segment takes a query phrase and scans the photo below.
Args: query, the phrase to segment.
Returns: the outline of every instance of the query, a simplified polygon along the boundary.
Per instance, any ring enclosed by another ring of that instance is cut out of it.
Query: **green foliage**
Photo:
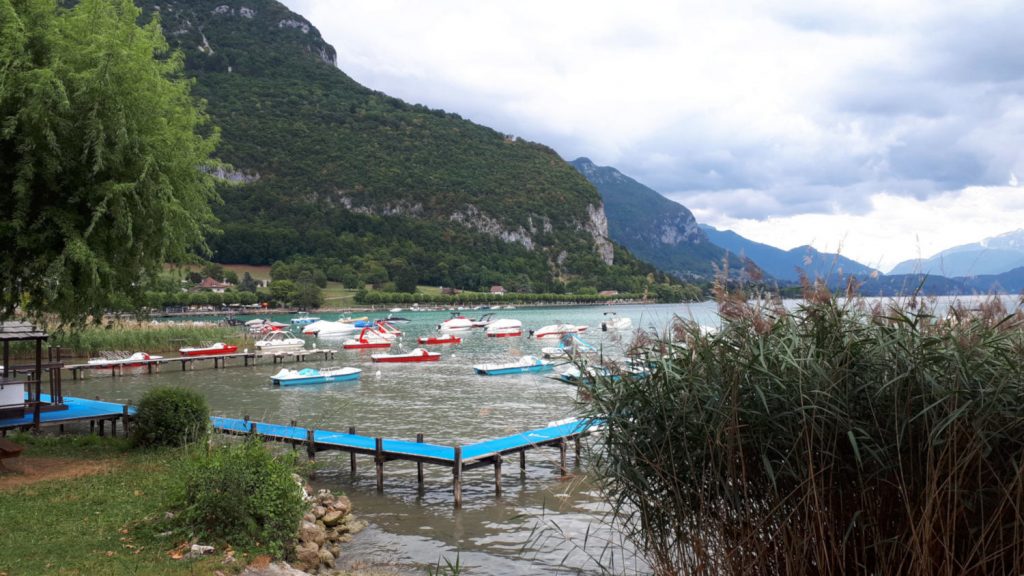
[[[446,112],[412,105],[365,88],[323,60],[335,54],[311,25],[306,33],[277,25],[282,19],[303,20],[275,1],[255,0],[248,6],[256,12],[251,19],[216,10],[220,0],[198,0],[187,3],[144,1],[149,10],[159,3],[164,24],[185,54],[187,69],[197,80],[195,91],[207,100],[212,118],[223,130],[222,157],[254,181],[220,186],[225,202],[216,208],[225,233],[209,239],[218,262],[261,264],[298,261],[295,256],[313,256],[330,262],[318,268],[328,277],[356,290],[365,282],[380,288],[393,281],[395,290],[409,292],[414,284],[481,290],[516,277],[525,278],[534,292],[557,291],[556,284],[571,277],[599,289],[642,292],[642,277],[655,270],[617,249],[613,267],[598,259],[592,235],[585,229],[601,199],[591,185],[549,148],[504,135]],[[501,239],[501,232],[528,237],[531,245]],[[298,279],[297,271],[273,279]]]
[[[0,222],[0,313],[9,314],[19,305],[33,314],[56,313],[64,322],[78,322],[109,307],[141,307],[145,280],[158,275],[164,262],[184,260],[190,250],[204,248],[204,234],[214,222],[209,203],[217,197],[207,171],[218,133],[207,128],[207,117],[190,95],[190,83],[182,77],[183,58],[170,52],[156,21],[142,27],[136,24],[141,12],[128,0],[83,0],[66,9],[53,0],[0,0],[0,159],[0,184],[5,200]]]
[[[180,446],[196,442],[207,437],[209,426],[209,411],[204,397],[194,390],[175,387],[160,387],[148,390],[138,404],[138,412],[134,421],[133,442],[136,446]]]
[[[986,302],[973,312],[959,306],[943,317],[917,299],[878,305],[808,289],[803,307],[791,312],[778,303],[751,303],[745,294],[720,294],[721,331],[712,334],[684,321],[673,332],[636,348],[654,370],[649,378],[600,379],[592,390],[591,414],[607,421],[595,452],[597,468],[630,536],[647,555],[656,573],[735,574],[975,574],[1020,573],[1024,570],[1024,478],[1019,471],[1024,458],[1024,370],[1019,362],[1024,349],[1024,312],[1008,313],[997,299]]]
[[[181,517],[187,528],[202,539],[216,538],[241,547],[262,546],[274,557],[283,556],[287,546],[295,539],[299,522],[305,511],[301,490],[292,477],[295,468],[294,457],[290,454],[276,458],[261,441],[250,439],[242,444],[220,447],[197,458],[187,475],[184,497],[184,509]]]

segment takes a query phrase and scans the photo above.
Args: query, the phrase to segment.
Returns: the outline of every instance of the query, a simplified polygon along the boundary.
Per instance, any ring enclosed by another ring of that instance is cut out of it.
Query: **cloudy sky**
[[[284,0],[285,4],[311,21],[337,50],[339,67],[362,84],[408,101],[444,109],[504,132],[550,145],[568,160],[585,155],[599,165],[611,165],[691,209],[699,220],[785,249],[808,243],[887,270],[899,261],[1024,227],[1024,160],[1024,1],[933,0],[663,1],[437,0]]]

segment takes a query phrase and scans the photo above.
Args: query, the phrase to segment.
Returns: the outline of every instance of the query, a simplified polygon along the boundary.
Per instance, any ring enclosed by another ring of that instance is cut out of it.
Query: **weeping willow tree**
[[[142,306],[144,285],[168,261],[180,261],[192,252],[205,250],[204,235],[215,222],[209,205],[217,199],[209,169],[218,134],[190,93],[180,55],[170,52],[156,20],[143,27],[136,24],[141,13],[130,0],[84,0],[67,9],[53,0],[0,0],[0,217],[0,316],[9,316],[19,308],[32,315],[55,314],[65,323],[79,323],[109,307]]]

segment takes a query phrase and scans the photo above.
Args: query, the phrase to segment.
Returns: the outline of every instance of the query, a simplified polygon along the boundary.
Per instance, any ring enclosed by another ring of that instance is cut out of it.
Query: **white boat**
[[[561,323],[563,324],[548,325],[532,332],[533,336],[538,339],[559,338],[566,334],[578,334],[586,331],[588,326],[578,326],[573,324]]]
[[[358,336],[354,339],[347,339],[342,344],[343,349],[351,350],[384,348],[390,348],[393,338],[388,338],[372,328],[363,328]]]
[[[290,322],[293,325],[308,325],[321,320],[317,317],[310,316],[306,313],[302,313],[296,317],[291,319]]]
[[[362,370],[358,368],[348,367],[341,368],[328,368],[324,369],[308,368],[297,370],[282,368],[278,373],[271,376],[272,384],[283,386],[306,384],[317,384],[321,383],[356,380],[360,377]]]
[[[484,314],[479,318],[471,320],[471,322],[473,327],[486,327],[490,325],[493,321],[494,313],[488,313]]]
[[[154,355],[144,352],[137,352],[130,355],[123,353],[109,354],[105,357],[88,359],[87,363],[93,365],[121,365],[131,367],[143,366],[147,360],[161,360],[164,356]]]
[[[485,334],[489,337],[514,337],[522,335],[522,322],[514,319],[499,319],[490,323],[485,330]]]
[[[458,316],[445,321],[438,325],[438,330],[448,332],[472,330],[473,325],[471,320],[462,316]]]
[[[353,325],[348,323],[337,321],[332,321],[320,320],[305,326],[302,330],[303,334],[325,337],[345,335],[356,331],[358,329]]]
[[[305,341],[286,331],[273,331],[264,335],[263,339],[256,341],[255,344],[257,351],[274,353],[283,352],[292,352],[304,349],[305,345]]]
[[[596,348],[583,340],[576,333],[569,333],[562,336],[557,346],[553,347],[545,347],[541,349],[542,355],[546,358],[576,358],[582,354],[596,352]]]
[[[632,322],[630,318],[618,316],[616,312],[605,312],[604,314],[606,318],[601,324],[601,331],[619,331],[630,330],[632,327]]]
[[[554,365],[551,361],[544,360],[532,355],[524,355],[514,362],[497,364],[499,363],[477,365],[473,367],[477,374],[484,375],[498,375],[515,374],[533,372],[539,372],[552,369]]]

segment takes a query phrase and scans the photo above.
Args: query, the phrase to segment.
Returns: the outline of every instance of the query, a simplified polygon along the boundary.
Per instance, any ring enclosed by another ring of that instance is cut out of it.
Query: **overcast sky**
[[[285,4],[311,21],[337,50],[339,67],[364,85],[411,102],[444,109],[496,129],[550,145],[568,160],[585,155],[599,165],[612,166],[690,208],[699,220],[785,249],[804,244],[841,253],[886,271],[897,262],[1024,227],[1024,189],[1017,187],[1017,175],[1024,179],[1024,1],[881,0],[716,2],[481,0],[284,0]]]

